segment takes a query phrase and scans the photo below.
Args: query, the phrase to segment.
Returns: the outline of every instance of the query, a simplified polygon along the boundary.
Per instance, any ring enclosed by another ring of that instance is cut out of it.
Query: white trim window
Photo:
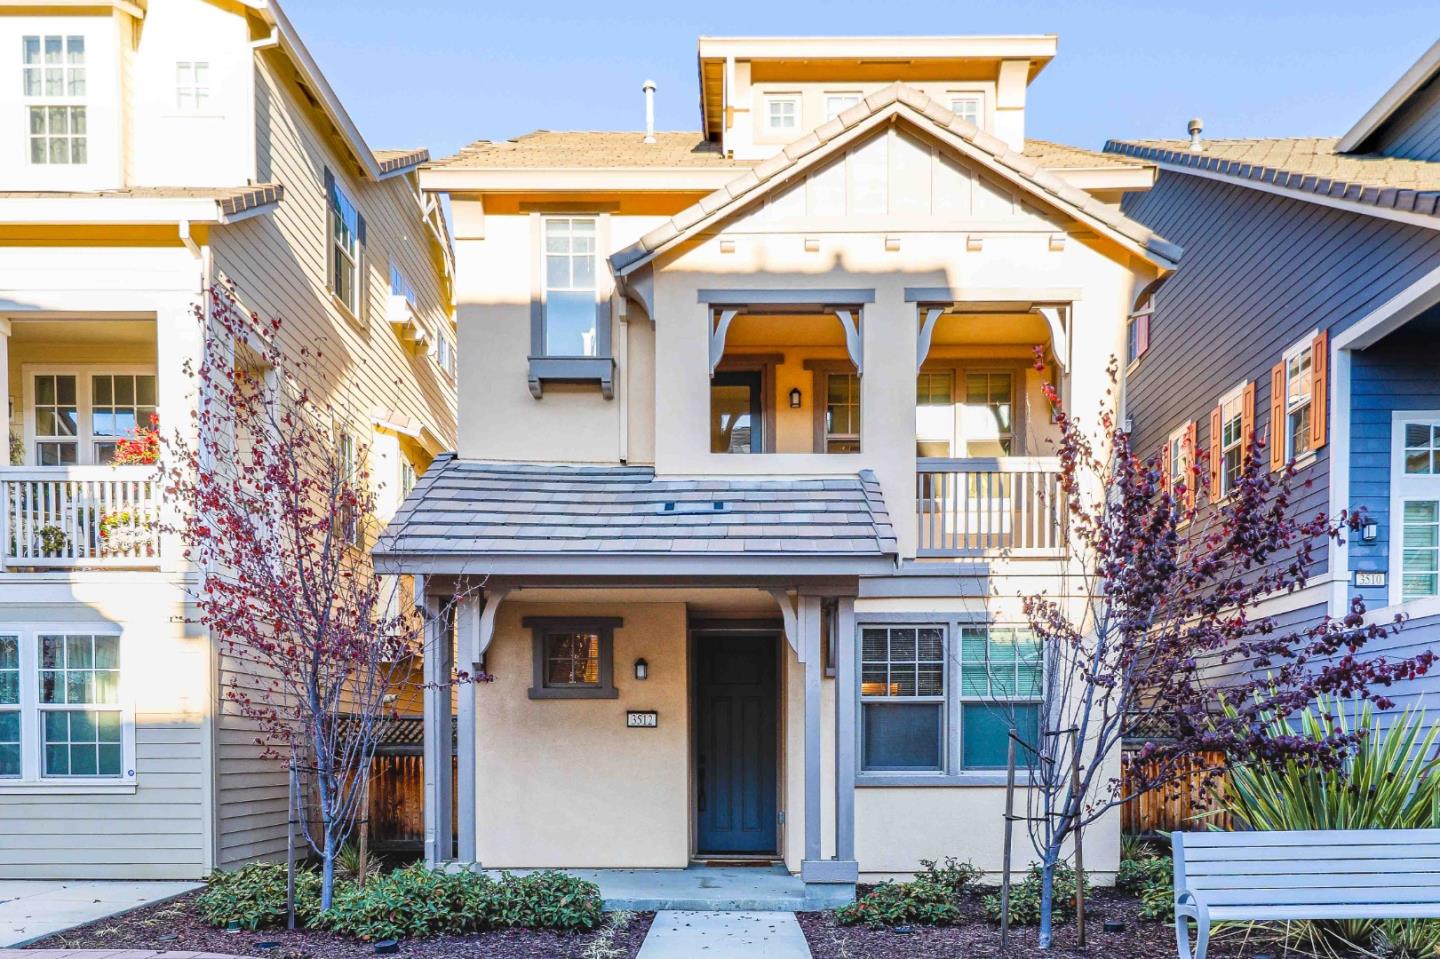
[[[86,94],[85,37],[80,35],[27,35],[22,38],[22,90],[25,106],[28,163],[34,165],[82,165],[88,163],[88,140]]]
[[[412,307],[417,305],[417,295],[409,279],[402,269],[392,261],[390,265],[390,291],[392,295],[403,297]]]
[[[799,131],[801,124],[801,98],[798,93],[769,95],[765,97],[765,130],[774,133],[794,133]]]
[[[182,113],[203,113],[208,108],[210,99],[210,64],[205,61],[176,61],[176,108]]]
[[[337,438],[336,454],[342,482],[359,495],[365,480],[361,470],[361,451],[358,447],[354,436],[350,431],[341,429]],[[363,527],[359,511],[355,506],[341,503],[337,515],[341,537],[348,543],[355,546],[363,546]]]
[[[1168,437],[1164,464],[1166,468],[1165,481],[1169,490],[1175,490],[1179,484],[1194,485],[1190,473],[1190,452],[1187,441],[1189,428],[1187,424],[1172,432]]]
[[[961,767],[966,770],[1004,769],[1007,765],[1009,728],[1015,727],[1022,741],[1034,744],[1039,742],[1040,704],[1043,694],[1043,661],[1041,645],[1029,628],[1010,625],[978,625],[960,626]],[[1016,761],[1025,763],[1023,755]]]
[[[1440,411],[1394,414],[1392,447],[1391,494],[1391,565],[1400,571],[1392,591],[1392,601],[1401,603],[1440,596]]]
[[[983,94],[975,93],[955,93],[950,96],[950,109],[956,116],[977,126],[981,127],[984,101]]]
[[[1303,457],[1313,449],[1311,438],[1311,414],[1313,395],[1313,335],[1288,349],[1283,358],[1285,410],[1284,443],[1284,455],[1286,462]]]
[[[325,175],[327,206],[328,288],[343,307],[355,318],[361,318],[364,300],[364,282],[363,255],[366,231],[365,222],[354,203],[341,187],[331,171],[327,169]]]
[[[417,480],[417,472],[415,466],[407,460],[402,458],[400,464],[400,474],[399,483],[402,501],[412,492]]]
[[[149,429],[158,408],[157,377],[153,367],[68,367],[27,365],[22,368],[24,379],[24,415],[28,466],[109,465],[119,440],[133,437],[138,429]]]
[[[826,389],[823,424],[825,453],[858,453],[861,449],[861,383],[858,374],[851,372],[830,372],[825,375]]]
[[[50,784],[76,787],[134,785],[134,716],[126,701],[122,676],[123,642],[120,634],[90,627],[44,627],[0,630],[0,787]]]
[[[1219,474],[1219,494],[1221,498],[1230,495],[1236,488],[1244,470],[1244,398],[1247,384],[1241,384],[1224,397],[1219,404],[1220,411]]]
[[[824,114],[826,122],[833,119],[846,110],[859,104],[862,94],[857,91],[837,91],[824,93]]]
[[[446,329],[437,330],[434,358],[437,365],[445,375],[453,381],[458,376],[458,352],[454,341]]]
[[[946,763],[947,630],[943,625],[865,626],[861,630],[861,767],[868,772],[944,772]]]
[[[544,219],[545,288],[544,293],[544,355],[552,357],[593,357],[598,355],[597,317],[598,313],[597,278],[597,219],[593,217],[554,216]]]

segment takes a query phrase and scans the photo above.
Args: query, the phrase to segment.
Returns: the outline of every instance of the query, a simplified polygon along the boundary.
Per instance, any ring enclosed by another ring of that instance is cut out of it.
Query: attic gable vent
[[[722,501],[670,501],[661,504],[660,512],[673,515],[690,514],[705,514],[729,512],[728,503]]]

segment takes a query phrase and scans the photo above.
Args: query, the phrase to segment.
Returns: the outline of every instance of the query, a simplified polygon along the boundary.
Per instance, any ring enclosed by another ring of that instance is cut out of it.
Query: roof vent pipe
[[[1201,152],[1203,148],[1201,137],[1203,129],[1203,122],[1200,117],[1191,118],[1188,124],[1188,131],[1190,135],[1190,144],[1189,149],[1194,152]]]
[[[645,108],[646,132],[643,143],[652,144],[656,143],[654,124],[654,96],[656,89],[655,81],[647,79],[642,86],[645,97]]]

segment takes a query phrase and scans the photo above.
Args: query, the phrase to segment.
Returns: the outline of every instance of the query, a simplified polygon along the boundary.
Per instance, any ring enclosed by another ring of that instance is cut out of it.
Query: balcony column
[[[12,330],[11,321],[0,317],[0,404],[0,410],[5,428],[5,451],[3,460],[0,460],[0,465],[21,465],[10,463],[9,440],[11,428],[11,408],[9,370],[9,340]]]

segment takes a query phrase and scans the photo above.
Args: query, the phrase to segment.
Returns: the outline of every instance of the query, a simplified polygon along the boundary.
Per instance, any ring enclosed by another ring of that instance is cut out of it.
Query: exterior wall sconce
[[[1378,537],[1378,524],[1374,522],[1364,522],[1361,528],[1361,537],[1364,542],[1374,542]]]
[[[796,387],[790,390],[789,395],[789,404],[791,409],[799,409],[802,405],[802,394],[800,388]]]
[[[643,681],[648,678],[648,662],[643,658],[638,658],[634,664],[634,675],[636,680]]]

